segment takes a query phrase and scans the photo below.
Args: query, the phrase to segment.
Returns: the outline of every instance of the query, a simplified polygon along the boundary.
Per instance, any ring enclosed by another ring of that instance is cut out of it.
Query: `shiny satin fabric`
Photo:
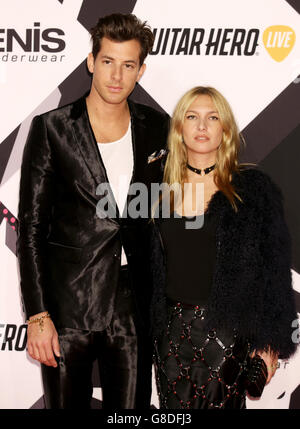
[[[21,287],[27,318],[42,311],[49,311],[56,327],[71,327],[77,329],[101,331],[109,325],[113,311],[113,302],[117,286],[122,244],[125,251],[130,268],[140,315],[146,324],[150,297],[150,284],[146,285],[148,277],[147,219],[120,218],[118,213],[105,219],[98,217],[96,207],[105,195],[97,192],[98,185],[108,182],[106,173],[89,120],[84,97],[75,102],[34,118],[24,150],[21,174],[17,250],[20,266]],[[134,160],[133,183],[140,182],[149,188],[152,182],[159,182],[162,174],[160,162],[156,161],[148,164],[148,156],[166,145],[168,117],[148,107],[129,102],[131,118]],[[141,292],[139,286],[143,281],[146,289]],[[112,195],[110,205],[114,199]]]
[[[102,408],[107,409],[121,409],[148,408],[150,404],[150,395],[151,365],[142,367],[143,355],[147,350],[137,336],[135,325],[135,314],[134,305],[126,271],[122,271],[118,288],[113,316],[109,325],[104,331],[96,332],[64,328],[58,329],[61,352],[61,357],[57,359],[58,367],[54,368],[42,365],[42,371],[46,408],[55,409],[89,409],[93,388],[91,379],[93,362],[98,360],[103,399]],[[145,380],[144,389],[140,389],[141,383],[138,377]]]
[[[192,308],[184,308],[182,303],[168,305],[168,326],[165,333],[156,341],[155,348],[156,373],[160,406],[165,409],[208,409],[212,408],[233,409],[245,408],[245,393],[246,371],[249,357],[249,344],[239,338],[235,332],[230,335],[213,330],[209,331],[204,330],[205,308],[196,307]]]

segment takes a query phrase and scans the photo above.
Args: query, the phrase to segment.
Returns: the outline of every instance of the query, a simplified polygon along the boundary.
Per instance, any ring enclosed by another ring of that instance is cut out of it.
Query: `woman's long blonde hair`
[[[223,192],[230,202],[235,211],[237,211],[235,199],[242,201],[240,197],[235,191],[231,182],[231,177],[234,172],[238,172],[242,166],[238,164],[238,156],[240,148],[241,139],[235,119],[229,104],[222,94],[214,88],[199,86],[191,89],[180,99],[175,109],[171,122],[170,130],[168,138],[168,148],[169,152],[166,163],[164,173],[164,182],[168,184],[178,183],[183,185],[187,177],[187,153],[185,144],[183,143],[182,130],[186,112],[195,99],[200,95],[206,95],[210,96],[218,113],[223,130],[223,135],[222,140],[217,152],[214,180],[219,190]]]

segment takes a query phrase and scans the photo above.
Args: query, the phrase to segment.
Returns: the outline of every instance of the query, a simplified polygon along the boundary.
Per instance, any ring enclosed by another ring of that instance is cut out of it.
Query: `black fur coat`
[[[250,340],[252,350],[264,350],[269,346],[283,358],[289,357],[295,350],[296,346],[292,341],[292,321],[297,318],[291,281],[291,261],[290,238],[284,218],[281,192],[266,174],[251,167],[233,175],[233,185],[244,202],[238,204],[238,212],[234,211],[228,200],[221,191],[217,191],[209,201],[208,212],[217,216],[216,240],[217,252],[214,279],[207,309],[207,328],[231,330],[236,328],[241,336]],[[152,236],[151,261],[154,289],[151,308],[152,332],[155,337],[160,335],[166,325],[165,275],[166,271],[165,262],[158,225],[159,219],[152,223]]]

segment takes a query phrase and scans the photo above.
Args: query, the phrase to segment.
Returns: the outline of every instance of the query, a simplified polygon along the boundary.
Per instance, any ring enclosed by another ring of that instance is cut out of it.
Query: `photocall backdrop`
[[[300,212],[299,190],[300,128],[300,0],[216,0],[212,2],[205,0],[71,0],[0,0],[0,80],[1,102],[0,153],[0,261],[0,408],[44,408],[43,394],[39,365],[26,355],[26,328],[20,295],[16,250],[16,235],[18,196],[22,152],[32,118],[36,115],[73,101],[88,90],[91,81],[86,68],[86,57],[90,49],[89,30],[96,22],[98,17],[115,12],[134,13],[143,20],[147,20],[155,32],[155,42],[152,53],[147,59],[147,71],[131,96],[135,100],[167,112],[171,115],[177,101],[185,91],[196,85],[210,85],[220,90],[230,102],[247,144],[241,160],[258,163],[282,189],[285,199],[285,211],[293,242],[293,284],[298,314],[300,312],[300,230],[298,221]],[[298,352],[291,360],[281,361],[275,376],[259,401],[247,401],[247,408],[300,408],[300,356]],[[92,407],[101,408],[101,381],[95,366],[93,377],[94,386]],[[153,380],[152,405],[158,407],[155,385]],[[295,339],[297,339],[297,321],[295,321]]]

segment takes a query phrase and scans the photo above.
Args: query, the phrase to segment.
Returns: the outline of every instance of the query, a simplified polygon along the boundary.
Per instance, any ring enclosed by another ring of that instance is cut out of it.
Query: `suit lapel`
[[[146,127],[144,119],[145,119],[144,114],[140,113],[132,101],[128,100],[128,103],[130,111],[131,121],[132,136],[133,158],[133,171],[132,176],[131,183],[139,182],[143,182],[144,168],[142,168],[146,165],[144,162],[146,160],[145,137],[145,131]],[[127,206],[134,197],[134,195],[127,194]]]
[[[107,180],[105,168],[97,147],[97,145],[94,134],[90,125],[85,102],[85,98],[82,98],[75,102],[71,114],[73,119],[72,123],[75,139],[81,154],[97,185]]]
[[[84,97],[75,102],[71,114],[73,131],[77,145],[84,161],[87,167],[94,178],[96,187],[100,184],[105,183],[109,183],[105,167],[102,158],[98,149],[97,144],[89,119],[87,111],[85,97]],[[108,198],[110,202],[116,209],[117,217],[119,217],[118,208],[112,191],[109,185],[109,194]]]

